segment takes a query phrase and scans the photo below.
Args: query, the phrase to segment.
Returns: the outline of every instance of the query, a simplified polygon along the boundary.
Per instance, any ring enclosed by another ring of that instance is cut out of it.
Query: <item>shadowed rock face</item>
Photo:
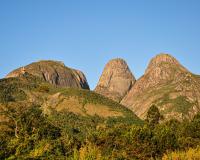
[[[81,88],[85,89],[89,89],[89,85],[88,84],[85,76],[81,71],[69,68],[65,66],[62,62],[54,61],[39,61],[20,68],[13,71],[6,76],[6,78],[19,76],[22,72],[26,72],[35,76],[39,77],[44,80],[54,85],[64,87]]]
[[[152,104],[156,104],[159,108],[161,112],[165,117],[166,119],[175,118],[181,120],[185,118],[190,118],[197,113],[200,109],[200,83],[199,76],[195,75],[190,72],[185,68],[173,57],[168,54],[159,54],[151,60],[146,70],[144,75],[138,80],[129,92],[123,99],[121,103],[129,108],[133,111],[141,118],[145,118],[147,112],[149,108]]]
[[[135,83],[135,79],[128,66],[126,62],[122,59],[121,59],[117,58],[119,59],[114,59],[108,62],[105,67],[98,83],[95,89],[95,93],[96,92],[114,100],[119,102],[127,93],[134,84]]]

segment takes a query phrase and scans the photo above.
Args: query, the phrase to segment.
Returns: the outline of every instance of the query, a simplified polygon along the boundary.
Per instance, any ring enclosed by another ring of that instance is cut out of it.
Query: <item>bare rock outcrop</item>
[[[138,80],[121,102],[121,103],[129,108],[136,113],[139,117],[144,119],[148,110],[152,104],[156,104],[159,108],[161,112],[165,117],[166,119],[175,118],[182,120],[185,118],[188,119],[194,116],[200,109],[200,83],[199,76],[195,75],[190,72],[178,62],[175,58],[168,54],[159,54],[151,60],[146,70],[144,75]]]
[[[105,67],[98,83],[95,89],[95,93],[96,92],[114,100],[119,102],[127,93],[134,84],[135,82],[135,78],[131,72],[127,64],[123,59],[117,58],[118,59],[114,59],[108,62]]]
[[[6,77],[7,78],[12,77],[16,77],[25,72],[26,72],[33,75],[38,77],[54,85],[62,87],[69,87],[76,88],[89,89],[89,84],[88,86],[87,80],[85,76],[81,71],[69,68],[64,65],[65,64],[59,61],[52,61],[48,60],[50,61],[41,61],[32,63],[24,67],[19,68],[9,73]]]

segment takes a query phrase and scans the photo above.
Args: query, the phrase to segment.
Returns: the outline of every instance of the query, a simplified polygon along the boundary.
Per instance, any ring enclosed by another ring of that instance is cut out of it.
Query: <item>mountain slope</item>
[[[85,76],[81,71],[69,68],[65,66],[62,62],[56,61],[38,61],[40,62],[35,62],[28,65],[24,67],[19,68],[13,71],[6,76],[7,78],[11,77],[15,77],[18,76],[24,72],[26,72],[41,78],[42,79],[48,82],[57,86],[66,87],[78,88],[89,89],[89,84],[88,86],[87,80]]]
[[[57,87],[51,84],[46,82],[35,76],[29,74],[28,72],[24,74],[17,77],[2,79],[0,81],[0,102],[1,110],[7,106],[12,106],[20,107],[22,106],[27,107],[32,104],[41,106],[43,113],[48,115],[52,115],[57,112],[62,113],[71,113],[79,117],[86,117],[89,119],[100,117],[99,118],[106,122],[112,119],[121,123],[123,121],[129,123],[140,123],[141,121],[133,112],[118,103],[111,100],[105,97],[94,92],[88,90],[71,88]],[[4,120],[1,116],[0,120]]]
[[[195,75],[190,72],[185,68],[173,57],[167,54],[160,54],[152,59],[146,70],[144,75],[137,81],[130,91],[124,98],[121,102],[121,104],[125,105],[135,113],[141,118],[145,118],[147,112],[149,108],[152,104],[156,104],[159,108],[161,112],[165,117],[166,119],[175,118],[181,120],[185,119],[189,119],[195,115],[196,113],[200,111],[200,81],[199,76]]]
[[[108,62],[105,67],[98,83],[95,89],[95,93],[96,92],[114,100],[118,102],[124,97],[133,85],[135,83],[135,79],[130,70],[127,64],[123,59],[117,58],[118,59],[114,59]]]

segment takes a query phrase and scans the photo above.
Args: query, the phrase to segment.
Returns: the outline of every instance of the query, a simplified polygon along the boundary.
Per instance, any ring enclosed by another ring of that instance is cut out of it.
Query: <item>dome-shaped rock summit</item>
[[[95,93],[96,92],[114,100],[119,102],[127,93],[129,91],[136,81],[127,64],[123,59],[117,58],[115,59],[113,59],[108,62],[105,67],[98,83],[95,89]]]
[[[16,77],[26,72],[33,75],[38,77],[54,85],[62,87],[79,88],[85,89],[89,89],[89,84],[88,86],[87,80],[85,76],[81,71],[69,68],[65,66],[63,62],[58,61],[42,60],[44,61],[35,62],[28,65],[24,67],[19,68],[9,73],[6,77],[7,78],[12,77]]]

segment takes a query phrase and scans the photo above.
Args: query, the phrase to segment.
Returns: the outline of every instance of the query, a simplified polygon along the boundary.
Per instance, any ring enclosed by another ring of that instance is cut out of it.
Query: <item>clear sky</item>
[[[104,67],[108,60],[118,57],[124,58],[127,62],[134,75],[138,78],[142,75],[150,59],[157,54],[161,52],[171,53],[176,58],[193,73],[200,74],[200,0],[0,0],[0,77],[3,78],[7,73],[16,68],[30,63],[34,61],[45,59],[60,60],[70,67],[82,70],[86,75],[91,88],[94,88]]]

